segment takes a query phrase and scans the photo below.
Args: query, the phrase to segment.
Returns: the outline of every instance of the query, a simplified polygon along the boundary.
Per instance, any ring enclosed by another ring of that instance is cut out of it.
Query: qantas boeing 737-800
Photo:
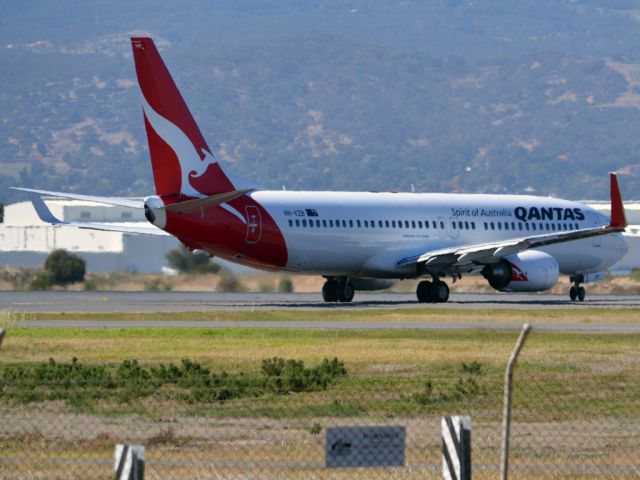
[[[443,279],[449,277],[455,280],[466,274],[480,274],[498,291],[536,292],[554,287],[560,274],[571,275],[570,299],[584,300],[585,291],[581,284],[597,278],[626,253],[628,247],[621,233],[627,225],[616,176],[611,173],[611,219],[582,204],[553,198],[513,195],[274,191],[263,190],[241,178],[232,176],[216,161],[151,39],[131,38],[153,173],[156,193],[144,199],[90,196],[26,189],[40,217],[51,224],[152,235],[173,235],[189,248],[252,267],[320,275],[326,278],[322,293],[326,302],[350,302],[355,291],[388,288],[396,279],[425,278],[417,287],[418,302],[446,302],[450,291]],[[80,222],[64,222],[54,217],[42,199],[43,194],[144,209],[150,227],[132,227]]]

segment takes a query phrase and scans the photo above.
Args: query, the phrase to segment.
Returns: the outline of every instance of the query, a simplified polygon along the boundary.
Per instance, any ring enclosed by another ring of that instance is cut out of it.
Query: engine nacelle
[[[559,276],[559,265],[554,257],[543,252],[532,250],[527,250],[501,259],[499,263],[486,265],[481,272],[495,290],[507,292],[530,292],[543,291],[553,287],[557,283]]]
[[[144,206],[144,211],[146,219],[151,223],[156,226],[162,229],[166,226],[166,213],[164,201],[160,197],[156,196],[150,196],[145,199]]]
[[[370,291],[387,289],[393,286],[396,282],[390,279],[361,278],[355,277],[350,277],[349,281],[355,290],[360,291]]]

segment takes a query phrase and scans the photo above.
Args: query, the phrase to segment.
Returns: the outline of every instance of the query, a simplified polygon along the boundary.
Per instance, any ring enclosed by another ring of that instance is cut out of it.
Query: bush
[[[57,249],[50,254],[45,262],[44,268],[51,278],[51,284],[58,285],[66,285],[71,283],[84,281],[86,270],[86,264],[85,260],[76,255],[70,253],[62,249]]]
[[[159,279],[154,279],[148,282],[145,282],[144,286],[144,290],[149,292],[166,291],[170,291],[174,288],[170,283],[166,283]]]
[[[290,293],[293,292],[293,284],[290,278],[286,277],[281,277],[281,278],[278,285],[278,292],[286,293]]]
[[[309,392],[325,390],[340,377],[347,375],[344,363],[335,358],[331,360],[325,358],[318,366],[306,368],[302,361],[284,359],[275,357],[263,361],[261,372],[217,373],[194,361],[185,359],[178,365],[172,363],[146,367],[134,359],[124,361],[117,365],[85,365],[74,357],[70,363],[57,362],[53,359],[43,363],[16,365],[6,365],[0,368],[0,404],[38,402],[50,400],[63,400],[78,408],[86,408],[99,401],[114,400],[120,403],[129,403],[142,398],[153,396],[162,400],[180,400],[190,404],[220,402],[235,398],[253,398],[263,395],[284,395],[290,392]]]
[[[169,266],[183,273],[195,273],[199,274],[210,273],[218,273],[220,270],[220,266],[211,262],[209,256],[203,253],[197,253],[195,254],[188,250],[183,244],[178,249],[174,249],[168,252],[166,256]]]
[[[246,290],[239,279],[232,274],[224,274],[220,279],[217,290],[221,292],[242,292]]]
[[[258,286],[259,291],[262,293],[266,293],[273,292],[274,290],[274,286],[271,282],[267,281],[261,281]]]
[[[36,277],[29,285],[29,290],[45,290],[53,285],[51,274],[49,272],[45,271],[36,276]]]
[[[85,291],[93,291],[97,290],[98,286],[96,281],[94,280],[96,279],[87,279],[86,281],[85,279],[84,287],[83,287]]]
[[[474,360],[469,364],[462,362],[460,369],[461,372],[473,375],[482,375],[483,364]]]

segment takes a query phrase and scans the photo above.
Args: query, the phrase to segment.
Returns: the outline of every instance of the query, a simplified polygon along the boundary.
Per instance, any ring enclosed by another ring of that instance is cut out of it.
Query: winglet
[[[35,192],[29,192],[30,198],[35,210],[39,217],[43,222],[49,223],[55,225],[63,224],[67,223],[60,220],[56,217],[53,214],[42,198],[41,195]]]
[[[610,187],[611,209],[611,214],[610,227],[621,229],[626,228],[627,222],[620,192],[617,180],[617,177],[615,173],[610,173]]]

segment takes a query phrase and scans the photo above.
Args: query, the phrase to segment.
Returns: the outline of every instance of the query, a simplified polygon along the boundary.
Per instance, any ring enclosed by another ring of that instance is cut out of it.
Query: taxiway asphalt
[[[346,310],[373,309],[439,308],[458,309],[474,308],[507,309],[569,309],[598,307],[603,308],[640,308],[640,295],[591,295],[583,302],[573,302],[565,295],[531,294],[473,293],[452,293],[449,302],[442,304],[418,304],[413,293],[399,293],[385,292],[377,293],[357,292],[354,301],[350,303],[323,303],[320,293],[229,293],[207,292],[85,292],[47,291],[43,292],[0,292],[0,311],[27,312],[39,313],[44,312],[84,312],[88,313],[107,312],[181,312],[255,310],[327,310],[342,309]]]
[[[107,313],[112,312],[133,313],[176,312],[175,320],[80,319],[66,320],[61,318],[30,320],[27,315],[19,321],[21,326],[36,328],[225,328],[231,327],[348,330],[401,329],[436,330],[461,330],[470,329],[513,330],[520,329],[523,322],[467,322],[463,320],[454,322],[438,322],[437,316],[428,321],[396,321],[392,322],[366,321],[304,320],[304,313],[308,311],[360,310],[373,309],[401,310],[411,308],[421,308],[412,294],[394,293],[360,293],[354,302],[347,304],[327,304],[321,301],[319,294],[178,292],[0,292],[0,310],[23,313]],[[596,307],[609,309],[624,308],[638,308],[638,323],[543,323],[533,326],[542,330],[623,333],[640,333],[640,296],[594,295],[581,304],[559,295],[487,294],[454,293],[448,303],[424,306],[431,308],[459,309],[463,316],[465,309],[586,309]],[[255,320],[229,321],[179,319],[179,312],[237,311],[256,312]],[[300,312],[300,319],[281,321],[260,320],[260,311],[279,310]]]

